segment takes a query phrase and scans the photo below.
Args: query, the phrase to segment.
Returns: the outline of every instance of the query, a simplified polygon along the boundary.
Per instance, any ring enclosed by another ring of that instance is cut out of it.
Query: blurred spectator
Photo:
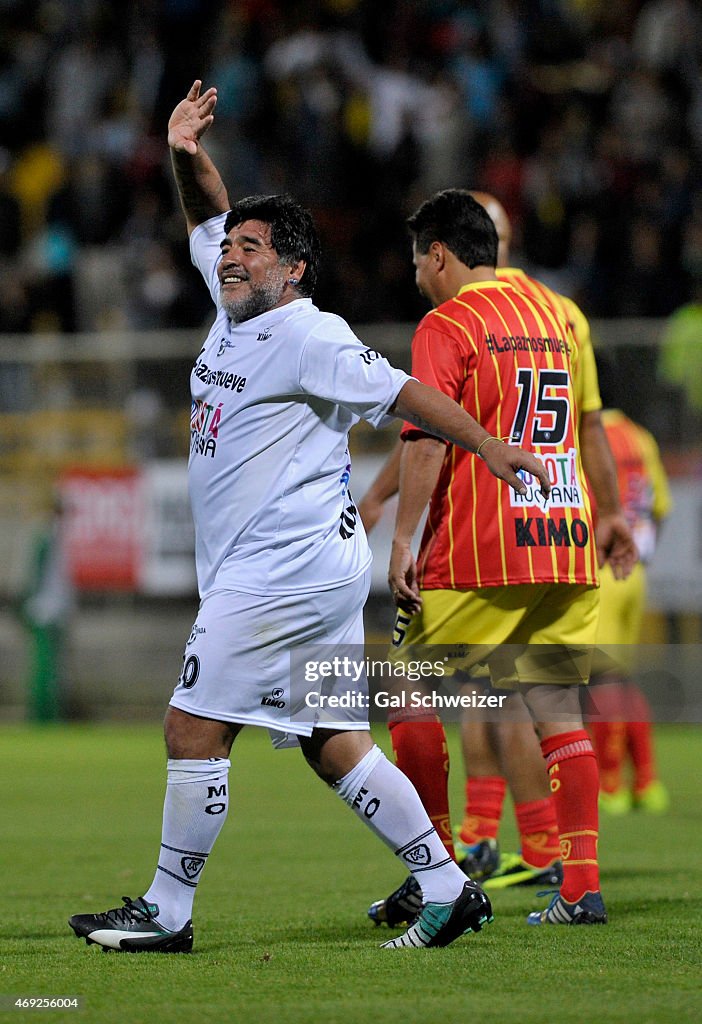
[[[694,78],[699,76],[699,62],[701,54],[702,22],[699,7],[686,0],[649,0],[642,6],[635,23],[632,38],[632,49],[643,65],[658,71],[678,72],[683,77]]]
[[[68,223],[56,220],[49,222],[31,238],[22,253],[22,264],[28,289],[31,314],[31,330],[36,331],[49,331],[72,332],[76,329],[73,276],[77,249],[75,238]]]
[[[153,241],[143,252],[143,259],[133,264],[131,280],[128,281],[128,323],[132,328],[140,330],[156,329],[177,326],[170,314],[177,301],[179,293],[179,277],[168,246],[160,241]]]
[[[11,258],[15,257],[19,250],[21,239],[21,211],[19,201],[11,190],[8,172],[10,165],[10,153],[6,150],[0,148],[0,256]]]
[[[286,5],[277,0],[147,0],[33,0],[0,5],[0,254],[24,261],[5,286],[0,329],[28,323],[33,330],[52,322],[61,330],[126,323],[167,323],[204,314],[193,292],[187,247],[169,234],[176,202],[166,171],[167,155],[159,129],[186,85],[198,76],[218,86],[218,121],[210,144],[233,194],[288,190],[304,198],[318,219],[329,258],[319,293],[346,317],[412,319],[417,297],[398,268],[408,254],[404,217],[425,195],[443,186],[481,186],[500,197],[514,222],[515,242],[526,262],[561,287],[576,287],[590,313],[664,315],[690,297],[691,276],[682,267],[686,220],[702,196],[702,14],[693,0],[636,0],[620,5],[581,0],[475,0],[427,0],[422,3],[321,0]],[[59,270],[78,292],[80,309],[33,309],[47,302],[37,280],[53,281]],[[121,281],[110,293],[93,260]],[[86,281],[98,288],[85,309]]]
[[[670,121],[671,99],[664,89],[660,76],[649,68],[636,66],[620,74],[620,79],[613,91],[611,101],[611,122],[619,129],[626,140],[629,159],[636,164],[642,165],[657,159],[670,135],[672,127]]]
[[[67,634],[75,599],[67,559],[63,510],[58,497],[47,520],[35,534],[31,562],[27,569],[24,591],[19,600],[18,608],[20,619],[26,628],[30,652],[27,686],[27,709],[30,720],[42,722],[57,720],[66,709],[66,668],[65,663]]]
[[[702,414],[702,275],[696,279],[691,300],[676,310],[669,319],[664,333],[661,354],[661,370],[665,379],[680,388],[690,407],[698,416]],[[702,243],[702,230],[698,226],[699,242]],[[702,258],[702,244],[698,255]]]
[[[114,41],[122,35],[117,31],[117,23],[107,16],[110,10],[107,4],[96,6],[95,17],[84,29],[83,33],[72,39],[56,53],[48,68],[46,121],[47,137],[67,158],[86,154],[91,141],[92,129],[99,117],[108,96],[116,88],[125,71],[123,59]]]

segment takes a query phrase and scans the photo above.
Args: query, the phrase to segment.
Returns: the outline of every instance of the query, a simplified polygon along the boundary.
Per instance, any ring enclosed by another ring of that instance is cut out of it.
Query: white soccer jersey
[[[372,559],[364,531],[350,495],[349,429],[362,417],[378,427],[409,377],[363,345],[341,318],[318,310],[309,299],[301,298],[239,324],[232,324],[220,305],[217,273],[225,214],[199,225],[191,234],[191,255],[219,309],[216,319],[191,374],[192,405],[189,486],[196,533],[196,563],[200,597],[221,588],[263,595],[301,593],[336,588],[360,576]]]

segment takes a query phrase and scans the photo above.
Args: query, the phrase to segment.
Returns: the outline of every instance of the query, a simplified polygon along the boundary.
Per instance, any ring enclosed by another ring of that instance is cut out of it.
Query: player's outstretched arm
[[[216,168],[201,143],[202,137],[214,121],[214,111],[217,97],[216,88],[212,87],[201,94],[202,81],[196,80],[185,98],[175,107],[168,124],[168,141],[174,175],[189,234],[199,224],[212,217],[229,210],[230,206],[226,189]]]
[[[546,498],[550,490],[548,476],[544,466],[534,455],[520,448],[504,444],[501,440],[493,437],[471,416],[447,395],[415,380],[410,380],[403,387],[390,411],[395,415],[407,420],[428,433],[442,437],[457,445],[480,455],[496,477],[504,480],[520,494],[526,493],[527,488],[517,473],[521,468],[539,480],[541,493]]]
[[[403,442],[398,439],[395,446],[364,495],[358,504],[358,508],[366,533],[370,532],[381,517],[385,503],[398,492],[399,486],[400,463],[403,446]]]

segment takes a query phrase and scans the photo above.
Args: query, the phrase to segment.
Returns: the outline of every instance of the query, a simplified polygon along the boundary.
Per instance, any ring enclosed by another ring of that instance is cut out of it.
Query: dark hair
[[[233,205],[225,220],[224,231],[227,235],[233,226],[251,219],[263,221],[271,226],[271,243],[281,262],[306,261],[306,267],[297,289],[302,295],[311,296],[316,284],[321,253],[319,238],[310,213],[289,194],[274,195],[256,195],[243,198]]]
[[[476,266],[495,267],[497,262],[498,237],[494,224],[485,209],[464,189],[448,189],[439,192],[423,203],[407,221],[408,226],[414,237],[417,251],[422,254],[427,252],[432,242],[441,241],[464,264],[473,270]]]

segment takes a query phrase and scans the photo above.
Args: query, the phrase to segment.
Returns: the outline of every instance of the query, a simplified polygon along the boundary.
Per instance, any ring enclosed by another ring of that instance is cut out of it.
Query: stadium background
[[[653,569],[647,641],[679,651],[671,674],[682,718],[694,707],[702,606],[702,482],[702,22],[698,5],[684,0],[524,0],[278,3],[273,0],[123,0],[2,0],[0,18],[0,562],[0,721],[25,717],[31,651],[16,610],[27,585],[35,534],[45,523],[58,492],[72,520],[71,569],[79,584],[66,661],[64,711],[73,718],[158,718],[173,684],[196,605],[183,471],[188,439],[187,379],[211,313],[207,294],[191,265],[171,178],[164,130],[169,113],[196,76],[219,88],[216,124],[207,142],[233,196],[289,189],[310,206],[320,229],[326,259],[315,301],[347,318],[366,342],[406,366],[412,327],[425,308],[415,289],[404,219],[433,189],[450,186],[479,187],[501,198],[516,228],[513,261],[578,301],[593,321],[594,340],[616,361],[622,408],[654,432],[663,450],[677,504]],[[395,435],[359,427],[353,436],[357,496]],[[376,589],[367,615],[370,635],[381,638],[392,614],[382,588],[388,520],[377,536]]]

